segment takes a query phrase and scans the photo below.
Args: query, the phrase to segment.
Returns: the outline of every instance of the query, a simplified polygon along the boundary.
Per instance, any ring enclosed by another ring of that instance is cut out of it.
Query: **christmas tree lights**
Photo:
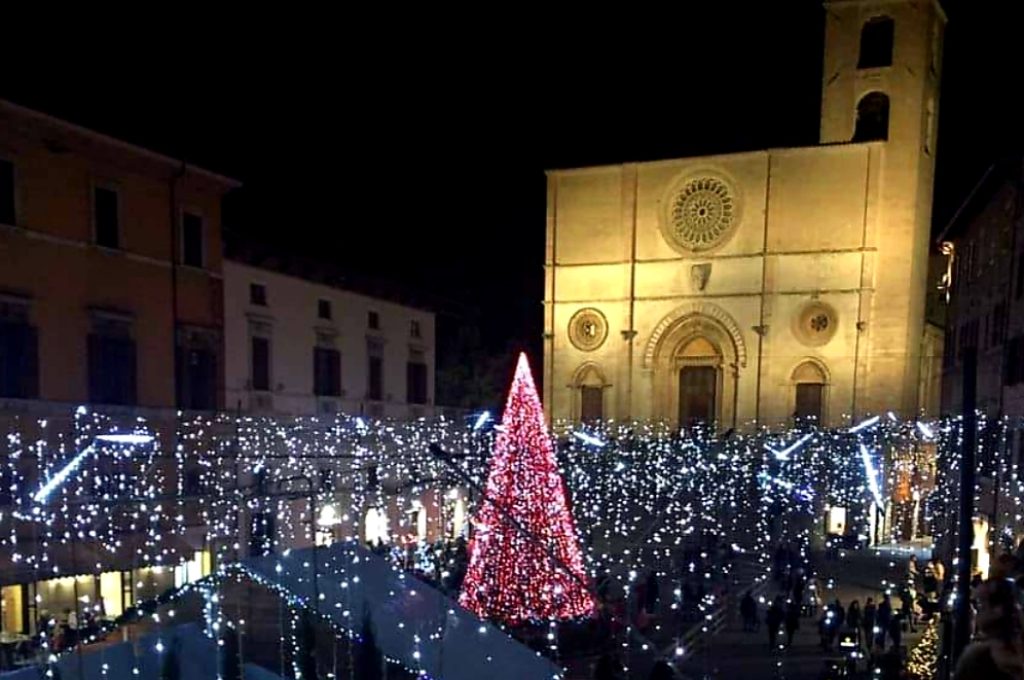
[[[521,354],[506,404],[485,490],[486,496],[477,513],[474,536],[470,545],[470,562],[460,598],[461,604],[481,616],[510,623],[574,618],[590,615],[594,607],[573,521],[539,399],[525,354]]]

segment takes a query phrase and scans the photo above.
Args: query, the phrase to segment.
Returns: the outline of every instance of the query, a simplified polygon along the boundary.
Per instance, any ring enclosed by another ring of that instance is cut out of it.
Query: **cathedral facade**
[[[803,417],[836,426],[873,413],[894,412],[911,418],[933,401],[939,380],[932,367],[941,355],[941,336],[926,327],[924,314],[928,270],[938,94],[945,15],[935,0],[835,0],[826,3],[826,30],[819,146],[551,171],[548,175],[544,378],[545,405],[552,420],[657,419],[683,426],[712,421],[721,429],[780,425]]]

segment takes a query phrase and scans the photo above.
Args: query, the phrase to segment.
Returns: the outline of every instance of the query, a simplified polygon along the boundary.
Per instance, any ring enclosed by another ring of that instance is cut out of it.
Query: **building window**
[[[866,22],[862,28],[858,65],[859,69],[887,67],[892,65],[892,60],[894,37],[894,21],[890,17],[880,16],[873,18]]]
[[[368,328],[372,330],[380,330],[380,322],[379,313],[375,311],[368,311]]]
[[[603,389],[598,386],[583,386],[580,388],[581,408],[581,422],[588,424],[593,424],[599,422],[603,417]]]
[[[1019,336],[1011,339],[1008,344],[1005,368],[1005,382],[1007,386],[1014,386],[1020,383],[1024,377],[1024,336]]]
[[[98,404],[135,405],[137,392],[136,381],[136,348],[128,323],[103,321],[98,323],[88,337],[88,358],[89,396],[90,402]]]
[[[1016,277],[1015,298],[1019,300],[1024,294],[1024,250],[1018,256]]]
[[[0,397],[7,398],[32,399],[38,397],[38,346],[36,329],[22,321],[0,319]]]
[[[258,391],[270,391],[270,343],[269,338],[256,336],[251,337],[251,379],[252,389]]]
[[[318,302],[318,319],[331,320],[332,318],[332,308],[330,300],[320,299]]]
[[[201,216],[185,211],[182,215],[182,258],[185,265],[199,268],[203,267],[203,220]]]
[[[0,159],[0,224],[12,225],[16,225],[15,187],[14,166],[11,162]]]
[[[257,283],[250,283],[249,291],[250,295],[250,304],[260,306],[267,306],[267,297],[265,285]]]
[[[198,330],[193,331],[181,330],[179,334],[177,365],[178,374],[177,385],[177,403],[179,408],[189,410],[214,410],[217,405],[217,356],[218,336]]]
[[[927,154],[931,155],[935,139],[936,114],[935,107],[935,101],[934,97],[930,97],[926,106],[926,127],[924,149]]]
[[[853,142],[883,141],[888,139],[889,112],[890,108],[889,98],[886,94],[879,92],[872,92],[865,95],[858,103],[856,124]]]
[[[341,393],[341,355],[339,351],[331,348],[314,347],[314,395],[339,397]]]
[[[94,211],[95,241],[97,245],[109,248],[116,248],[120,247],[119,214],[119,199],[118,194],[115,190],[103,187],[94,187]]]
[[[371,400],[378,401],[382,400],[383,396],[383,362],[381,357],[377,356],[370,356],[368,362],[368,377],[367,398]]]
[[[407,403],[412,404],[426,404],[428,388],[427,381],[427,366],[421,357],[412,357],[407,364]]]
[[[419,339],[422,337],[421,330],[421,326],[419,320],[412,320],[410,323],[410,333],[411,337],[415,339]]]

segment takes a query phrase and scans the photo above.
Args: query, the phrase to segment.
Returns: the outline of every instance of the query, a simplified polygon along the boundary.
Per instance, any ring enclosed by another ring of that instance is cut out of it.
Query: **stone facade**
[[[820,146],[549,171],[545,305],[545,404],[552,419],[653,418],[680,424],[713,420],[722,428],[783,424],[799,414],[833,425],[867,414],[892,410],[910,417],[936,402],[933,363],[941,350],[925,322],[938,89],[944,15],[937,2],[836,0],[827,4]]]

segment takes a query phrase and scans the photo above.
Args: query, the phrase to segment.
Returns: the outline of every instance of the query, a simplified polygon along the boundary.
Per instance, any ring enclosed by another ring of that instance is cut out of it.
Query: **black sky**
[[[90,78],[61,66],[20,76],[8,68],[0,80],[0,96],[241,179],[246,187],[230,199],[224,221],[232,233],[266,244],[281,252],[312,256],[345,268],[460,301],[479,311],[491,347],[511,342],[539,351],[541,330],[546,169],[813,143],[817,141],[824,14],[818,2],[775,0],[762,2],[686,3],[682,11],[624,18],[620,10],[591,7],[570,21],[520,17],[432,16],[397,24],[328,26],[306,16],[302,25],[281,26],[281,36],[258,33],[205,51],[192,44],[161,57],[141,56],[140,77],[100,69]],[[949,17],[940,109],[935,222],[941,227],[989,163],[1019,144],[1024,123],[1021,3],[1011,0],[945,0]]]

